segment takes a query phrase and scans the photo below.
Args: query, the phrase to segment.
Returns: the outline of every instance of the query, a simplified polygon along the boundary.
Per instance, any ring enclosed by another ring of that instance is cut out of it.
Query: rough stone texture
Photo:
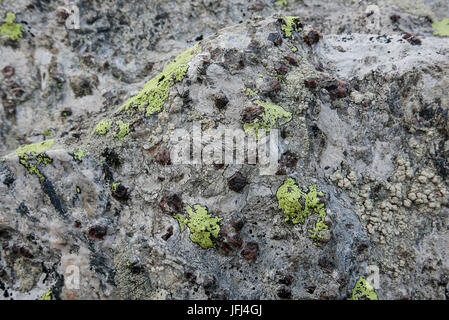
[[[10,10],[25,27],[24,37],[16,42],[0,39],[0,99],[0,289],[4,299],[37,299],[50,290],[53,299],[348,299],[359,277],[367,277],[367,266],[377,266],[380,271],[380,285],[376,292],[380,299],[449,299],[448,137],[449,38],[432,36],[431,21],[449,17],[449,4],[445,1],[355,1],[289,0],[287,6],[278,6],[271,1],[108,1],[79,1],[81,30],[69,30],[64,26],[63,1],[1,1],[1,15]],[[280,171],[274,176],[259,175],[259,165],[174,165],[167,158],[171,135],[176,128],[190,129],[198,121],[203,129],[243,127],[242,112],[246,107],[257,107],[256,100],[271,101],[292,114],[292,120],[282,126]],[[325,194],[327,230],[316,244],[307,233],[316,218],[312,216],[303,224],[286,223],[275,193],[289,175],[304,190],[313,183]],[[199,40],[198,50],[192,55],[185,78],[171,84],[162,112],[145,117],[144,109],[113,112],[180,53]],[[204,249],[190,239],[188,230],[182,231],[175,214],[194,204],[204,205],[212,216],[222,218],[215,248]],[[21,145],[54,137],[55,142],[44,154],[52,161],[47,163],[30,154],[24,165],[15,149]],[[303,27],[286,38],[279,20],[286,14],[300,17]],[[67,285],[73,265],[80,269],[79,289]],[[103,135],[93,132],[97,124],[111,118],[111,128]],[[230,181],[237,176],[246,178],[242,188],[230,188]],[[217,97],[227,97],[225,107],[217,107]],[[310,33],[320,36],[317,43],[307,41]],[[248,87],[257,95],[247,94]]]

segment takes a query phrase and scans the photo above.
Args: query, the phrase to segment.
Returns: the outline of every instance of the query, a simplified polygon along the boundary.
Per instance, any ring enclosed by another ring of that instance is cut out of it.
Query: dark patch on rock
[[[264,107],[260,106],[256,106],[258,107],[247,107],[243,109],[242,114],[242,119],[243,123],[250,123],[257,119],[257,118],[261,120],[262,120],[260,116],[264,111],[265,110]]]
[[[284,286],[277,290],[277,296],[282,299],[291,299],[292,296],[291,289]]]
[[[247,260],[255,260],[257,257],[259,251],[259,247],[257,243],[255,242],[248,242],[245,246],[243,250],[241,252],[241,256]]]
[[[50,201],[56,210],[61,216],[65,218],[66,216],[66,210],[64,204],[61,199],[57,196],[56,191],[51,181],[46,178],[42,181],[42,188],[44,192],[45,193],[46,193],[50,200]]]
[[[88,236],[90,239],[99,240],[103,240],[107,233],[107,228],[106,226],[96,225],[97,226],[90,227],[88,231]]]
[[[300,65],[299,64],[298,59],[292,55],[288,55],[284,57],[289,63],[290,64],[296,66]]]
[[[276,73],[280,75],[286,75],[288,73],[288,69],[287,65],[283,62],[281,61],[275,68]]]
[[[123,201],[125,201],[129,199],[129,193],[128,188],[127,188],[122,184],[121,183],[117,185],[113,191],[112,189],[112,196],[118,200]]]
[[[15,69],[11,66],[6,66],[2,69],[2,73],[5,78],[7,78],[13,76],[15,73]]]
[[[298,162],[298,156],[294,153],[290,151],[286,151],[286,152],[282,154],[280,160],[279,159],[279,164],[284,167],[291,168],[295,168]]]
[[[316,43],[318,43],[321,37],[321,36],[318,31],[311,29],[303,38],[304,42],[308,45],[311,46]]]
[[[161,208],[162,212],[171,214],[172,215],[176,213],[180,213],[182,211],[183,207],[183,202],[181,197],[180,197],[176,194],[169,194],[171,195],[164,196],[161,200],[159,204],[160,208]]]
[[[219,109],[224,109],[227,105],[229,103],[229,99],[224,95],[219,95],[215,97],[215,106]]]
[[[305,79],[304,82],[305,86],[310,89],[314,89],[318,87],[319,85],[319,79],[317,78],[307,78],[309,79]]]
[[[105,162],[111,167],[119,167],[121,163],[120,159],[118,155],[114,150],[110,148],[106,148],[101,155],[105,158]]]
[[[166,241],[173,235],[173,226],[170,226],[166,231],[166,232],[162,237],[163,240]]]
[[[171,165],[171,163],[170,152],[166,149],[162,149],[155,157],[155,161],[160,164],[165,166],[167,165]]]
[[[237,172],[229,179],[228,184],[229,188],[234,191],[237,192],[241,192],[248,183],[248,182],[245,176],[244,176],[239,172]]]
[[[70,85],[72,89],[72,90],[77,98],[89,95],[92,95],[94,86],[95,87],[97,87],[98,83],[98,78],[94,75],[87,76],[81,75],[75,75],[70,77]]]
[[[279,283],[282,284],[287,285],[285,286],[290,286],[293,282],[293,276],[291,275],[286,275],[284,276],[279,279]]]
[[[278,46],[282,45],[283,40],[280,34],[276,32],[277,33],[270,33],[268,36],[267,40],[273,42],[274,44],[274,45]]]

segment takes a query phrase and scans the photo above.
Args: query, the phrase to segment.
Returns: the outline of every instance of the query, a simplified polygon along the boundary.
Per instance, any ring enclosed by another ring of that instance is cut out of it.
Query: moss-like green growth
[[[85,158],[87,156],[87,152],[85,150],[81,149],[75,149],[72,154],[74,160],[79,161],[77,162],[82,162],[83,158]]]
[[[52,139],[48,140],[42,142],[34,143],[22,146],[16,149],[15,153],[18,155],[24,154],[27,152],[41,152],[45,151],[51,147],[55,141]]]
[[[112,185],[111,189],[114,193],[117,189],[117,188],[120,184],[120,182],[114,182]]]
[[[293,52],[297,52],[298,50],[299,49],[295,46],[294,45],[291,49]]]
[[[46,129],[42,134],[45,138],[49,137],[51,134],[51,129]]]
[[[42,165],[46,165],[53,162],[53,158],[52,160],[47,154],[43,153],[39,153],[39,154],[32,152],[31,153],[35,158],[38,164]]]
[[[51,289],[47,289],[49,290],[43,295],[39,298],[37,299],[40,300],[52,300],[52,291]]]
[[[302,27],[301,21],[299,17],[295,16],[286,16],[282,17],[282,22],[281,29],[283,30],[286,37],[291,37],[293,31],[294,31],[298,32]]]
[[[321,233],[326,230],[328,230],[328,226],[324,223],[326,216],[323,200],[324,194],[318,190],[316,185],[310,185],[308,192],[304,192],[300,189],[292,178],[287,178],[283,185],[279,187],[276,195],[278,200],[278,206],[280,210],[281,208],[286,216],[285,222],[292,221],[292,224],[303,223],[307,217],[313,214],[317,214],[318,216],[317,221],[313,227],[314,228],[308,230],[310,238],[316,241],[322,239],[323,237]]]
[[[252,88],[246,88],[246,94],[249,96],[255,96],[259,93],[256,89],[256,91],[251,89]]]
[[[191,241],[199,245],[203,248],[213,248],[216,246],[213,242],[211,237],[216,238],[220,232],[220,228],[219,223],[223,218],[213,217],[207,212],[206,208],[199,205],[195,205],[193,210],[188,204],[185,209],[189,216],[188,218],[181,214],[177,214],[174,216],[178,221],[180,225],[181,231],[184,231],[186,226],[189,227],[190,233],[190,237]]]
[[[124,123],[124,122],[120,120],[115,123],[119,126],[119,131],[116,133],[114,133],[114,137],[119,138],[117,139],[122,140],[125,136],[129,134],[130,130],[130,123]]]
[[[434,35],[441,36],[449,36],[449,18],[447,18],[440,21],[435,21],[432,23],[432,27],[435,29],[434,34]]]
[[[288,4],[287,0],[277,0],[279,1],[275,1],[275,5],[282,6],[287,6]]]
[[[175,213],[174,218],[177,219],[180,226],[180,229],[182,233],[185,229],[187,223],[187,219],[184,215],[180,214],[176,214]]]
[[[140,110],[144,108],[146,109],[145,117],[161,111],[164,103],[168,96],[170,87],[172,83],[181,81],[185,76],[188,69],[188,62],[193,58],[195,54],[199,52],[199,45],[197,44],[182,53],[166,66],[161,73],[147,82],[139,93],[132,97],[124,104],[115,111],[118,112],[124,109],[128,110],[136,107]]]
[[[108,131],[112,124],[112,120],[108,119],[107,119],[100,121],[96,126],[93,131],[95,133],[102,134],[100,135],[105,135]]]
[[[245,123],[243,127],[245,132],[253,134],[258,138],[260,137],[260,130],[265,130],[263,131],[268,132],[276,125],[283,125],[289,122],[292,118],[292,114],[284,109],[282,107],[267,101],[256,100],[254,103],[265,108],[261,115],[262,120],[256,119],[250,123]]]
[[[81,192],[81,188],[78,186],[76,186],[76,193],[80,194]]]
[[[355,286],[352,292],[352,296],[347,300],[379,300],[377,295],[373,287],[368,283],[366,279],[360,277]]]
[[[16,18],[15,14],[11,12],[7,12],[6,14],[5,21],[0,27],[0,35],[5,38],[16,41],[22,37],[22,33],[24,32],[24,29],[22,25],[14,22]]]
[[[19,163],[23,165],[31,175],[32,174],[36,175],[40,180],[44,180],[44,175],[40,171],[36,165],[46,165],[54,161],[43,152],[49,149],[53,144],[54,140],[47,140],[45,141],[31,144],[27,145],[17,148],[15,152],[19,158]]]

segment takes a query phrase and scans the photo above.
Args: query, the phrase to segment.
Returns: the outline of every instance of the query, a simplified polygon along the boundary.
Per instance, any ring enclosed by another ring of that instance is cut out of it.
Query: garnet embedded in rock
[[[268,40],[272,42],[277,46],[279,46],[283,43],[281,35],[278,33],[270,33],[267,39]]]
[[[88,237],[95,240],[101,240],[106,236],[107,232],[107,227],[105,226],[104,226],[99,225],[89,228],[88,233]]]
[[[127,200],[129,197],[128,189],[122,184],[120,182],[118,185],[113,188],[112,193],[113,197],[119,200]]]
[[[243,250],[241,252],[242,257],[243,257],[248,260],[254,260],[256,259],[258,254],[259,248],[258,244],[255,242],[248,242],[245,246]]]
[[[321,36],[318,31],[312,29],[305,35],[303,39],[305,43],[311,46],[316,43],[318,43],[321,37]]]
[[[227,105],[229,103],[229,99],[225,96],[223,95],[219,95],[215,97],[215,106],[219,109],[224,109]]]

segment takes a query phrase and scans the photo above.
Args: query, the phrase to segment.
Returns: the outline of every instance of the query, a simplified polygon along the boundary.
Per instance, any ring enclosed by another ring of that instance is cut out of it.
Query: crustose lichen
[[[119,112],[124,109],[128,110],[136,107],[140,110],[144,108],[146,109],[145,117],[163,110],[162,109],[163,105],[168,96],[170,87],[172,83],[181,81],[185,76],[188,69],[188,63],[191,59],[199,50],[198,43],[182,53],[166,66],[161,73],[147,82],[139,93],[132,97],[115,112]]]
[[[374,288],[371,284],[369,284],[367,280],[361,277],[360,277],[355,286],[352,292],[352,296],[347,300],[379,300]]]
[[[16,18],[15,14],[11,12],[7,12],[6,14],[5,21],[0,27],[0,35],[11,40],[15,41],[21,38],[23,33],[24,29],[22,25],[17,23],[14,23],[15,18]]]
[[[286,216],[285,221],[290,221],[294,224],[300,223],[304,223],[307,217],[313,214],[317,214],[318,216],[316,223],[312,228],[308,230],[310,239],[317,240],[323,239],[322,232],[329,229],[325,222],[326,214],[324,202],[324,194],[318,190],[316,185],[310,185],[308,192],[303,192],[296,184],[293,178],[287,178],[283,185],[279,187],[276,195],[278,200],[278,207],[283,210],[283,212]]]
[[[184,207],[190,218],[186,218],[183,214],[177,214],[174,216],[178,221],[180,226],[181,232],[184,231],[186,226],[190,229],[190,237],[191,241],[198,244],[203,248],[214,248],[215,244],[213,243],[212,238],[217,238],[220,231],[220,227],[218,223],[222,220],[222,218],[214,217],[208,213],[206,207],[196,204],[193,209],[188,205]]]

